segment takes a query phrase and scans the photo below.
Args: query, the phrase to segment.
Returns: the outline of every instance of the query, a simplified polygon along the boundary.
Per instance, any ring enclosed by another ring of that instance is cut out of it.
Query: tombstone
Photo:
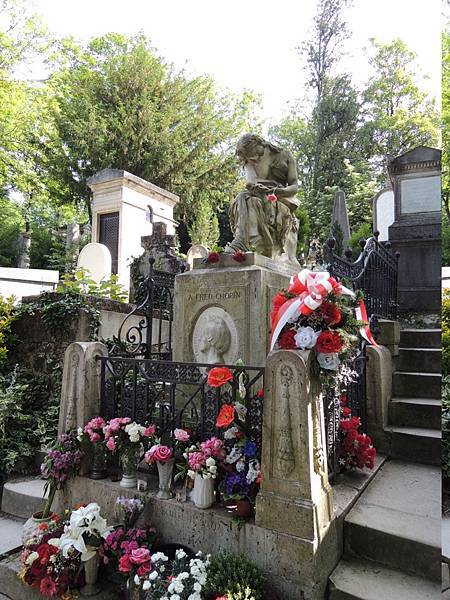
[[[395,220],[389,228],[389,239],[394,250],[399,252],[399,307],[401,313],[422,312],[436,312],[440,311],[441,274],[441,151],[430,147],[420,146],[396,158],[389,163],[388,170],[394,188],[394,198]]]
[[[19,269],[20,268],[28,269],[30,266],[30,258],[29,254],[31,246],[31,234],[25,232],[20,234],[19,235],[18,244],[19,248],[18,261],[17,265]]]
[[[187,253],[187,262],[191,271],[193,269],[194,259],[200,258],[204,258],[208,256],[208,249],[202,245],[198,244],[196,245],[192,245],[189,249]]]
[[[118,275],[119,282],[128,292],[130,283],[130,265],[134,259],[142,254],[141,237],[150,236],[156,223],[163,222],[166,226],[167,234],[174,236],[177,224],[173,217],[174,208],[179,200],[178,196],[126,171],[115,169],[105,169],[88,179],[87,183],[93,192],[92,211],[92,242],[102,243],[108,247],[112,258],[112,272]]]
[[[350,235],[350,231],[347,208],[346,206],[345,193],[340,190],[335,193],[331,225],[332,232],[334,227],[338,224],[342,233],[342,250],[345,250],[348,246]]]
[[[376,195],[373,202],[373,231],[379,231],[379,241],[388,241],[389,237],[389,227],[393,224],[395,217],[394,194],[392,188],[385,188]]]
[[[97,243],[89,243],[80,252],[77,263],[77,269],[82,268],[88,270],[91,278],[98,284],[104,279],[108,279],[111,275],[111,255],[108,249],[105,245]]]

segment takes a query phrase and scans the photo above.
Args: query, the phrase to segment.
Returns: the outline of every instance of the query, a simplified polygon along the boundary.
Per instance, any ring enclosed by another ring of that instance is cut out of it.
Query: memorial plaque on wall
[[[441,180],[439,176],[424,177],[407,179],[401,180],[401,214],[410,214],[428,212],[436,212],[440,210]]]

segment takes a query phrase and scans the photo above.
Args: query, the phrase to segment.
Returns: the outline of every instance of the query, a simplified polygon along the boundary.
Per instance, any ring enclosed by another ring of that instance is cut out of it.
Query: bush
[[[349,246],[353,252],[353,260],[357,259],[361,252],[361,248],[358,242],[362,239],[366,240],[373,235],[371,223],[363,223],[358,229],[353,232],[350,238],[349,242]]]
[[[214,597],[227,595],[228,600],[262,600],[265,581],[263,576],[257,566],[244,555],[225,552],[212,558],[208,568],[207,581],[207,593]]]
[[[442,371],[444,378],[450,374],[450,289],[443,292],[442,303]]]
[[[15,318],[13,313],[14,307],[14,297],[4,298],[0,295],[0,367],[5,362],[8,352],[8,345],[10,341],[10,330],[12,322]]]

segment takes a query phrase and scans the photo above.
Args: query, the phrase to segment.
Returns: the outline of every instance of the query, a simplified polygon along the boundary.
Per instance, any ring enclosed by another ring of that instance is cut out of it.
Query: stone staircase
[[[389,424],[386,432],[390,438],[390,461],[385,463],[346,517],[344,523],[344,556],[330,577],[328,600],[429,600],[441,598],[441,512],[440,433],[441,394],[440,355],[441,331],[436,329],[406,329],[401,332],[399,353],[393,378],[393,397],[389,407]]]
[[[441,459],[441,329],[405,329],[401,331],[399,353],[393,379],[393,397],[389,407],[389,424],[388,431],[391,437],[390,455],[396,459],[440,466]]]

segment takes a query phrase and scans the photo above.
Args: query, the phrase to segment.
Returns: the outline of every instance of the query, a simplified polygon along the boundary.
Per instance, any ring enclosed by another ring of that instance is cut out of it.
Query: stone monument
[[[441,150],[420,146],[396,158],[389,163],[388,170],[392,182],[394,194],[395,220],[389,228],[389,239],[394,250],[400,252],[399,263],[399,306],[401,313],[416,312],[438,312],[440,308],[441,230]]]
[[[176,276],[175,284],[174,329],[177,333],[174,342],[173,355],[175,361],[233,364],[240,358],[248,366],[264,366],[269,348],[270,326],[269,316],[272,298],[281,289],[289,285],[290,277],[300,271],[296,255],[298,221],[292,213],[298,205],[296,197],[298,186],[295,162],[291,154],[267,142],[257,135],[245,134],[238,142],[237,153],[245,168],[247,179],[247,191],[240,193],[230,206],[230,219],[234,237],[217,263],[209,263],[207,259],[194,259],[193,270]],[[246,254],[235,257],[237,250]]]
[[[190,269],[193,269],[194,259],[199,258],[206,258],[208,254],[208,249],[204,246],[199,244],[195,244],[190,247],[187,253],[187,262]]]
[[[391,187],[382,189],[376,196],[373,201],[373,231],[379,231],[379,241],[389,241],[389,227],[393,224],[395,217],[394,192]]]
[[[253,134],[245,134],[238,142],[236,152],[245,170],[246,183],[246,191],[241,192],[231,203],[229,212],[230,224],[234,238],[225,251],[255,251],[267,257],[299,266],[296,255],[299,223],[294,214],[299,205],[299,201],[296,197],[298,182],[295,160],[289,152],[278,147]]]
[[[342,252],[348,247],[350,236],[350,229],[347,209],[345,195],[343,191],[340,190],[335,193],[331,225],[332,223],[332,231],[338,225],[342,234]]]
[[[161,222],[166,225],[167,234],[174,236],[177,224],[173,217],[174,208],[179,200],[178,196],[126,171],[115,169],[105,169],[88,179],[87,183],[93,192],[92,211],[92,242],[104,243],[112,254],[112,272],[118,275],[119,282],[128,292],[130,281],[130,265],[133,259],[142,254],[141,237],[152,235],[155,223]]]
[[[104,279],[108,279],[111,275],[111,255],[108,248],[104,245],[99,243],[88,243],[80,252],[77,263],[77,268],[82,268],[87,270],[91,278],[98,284]]]

